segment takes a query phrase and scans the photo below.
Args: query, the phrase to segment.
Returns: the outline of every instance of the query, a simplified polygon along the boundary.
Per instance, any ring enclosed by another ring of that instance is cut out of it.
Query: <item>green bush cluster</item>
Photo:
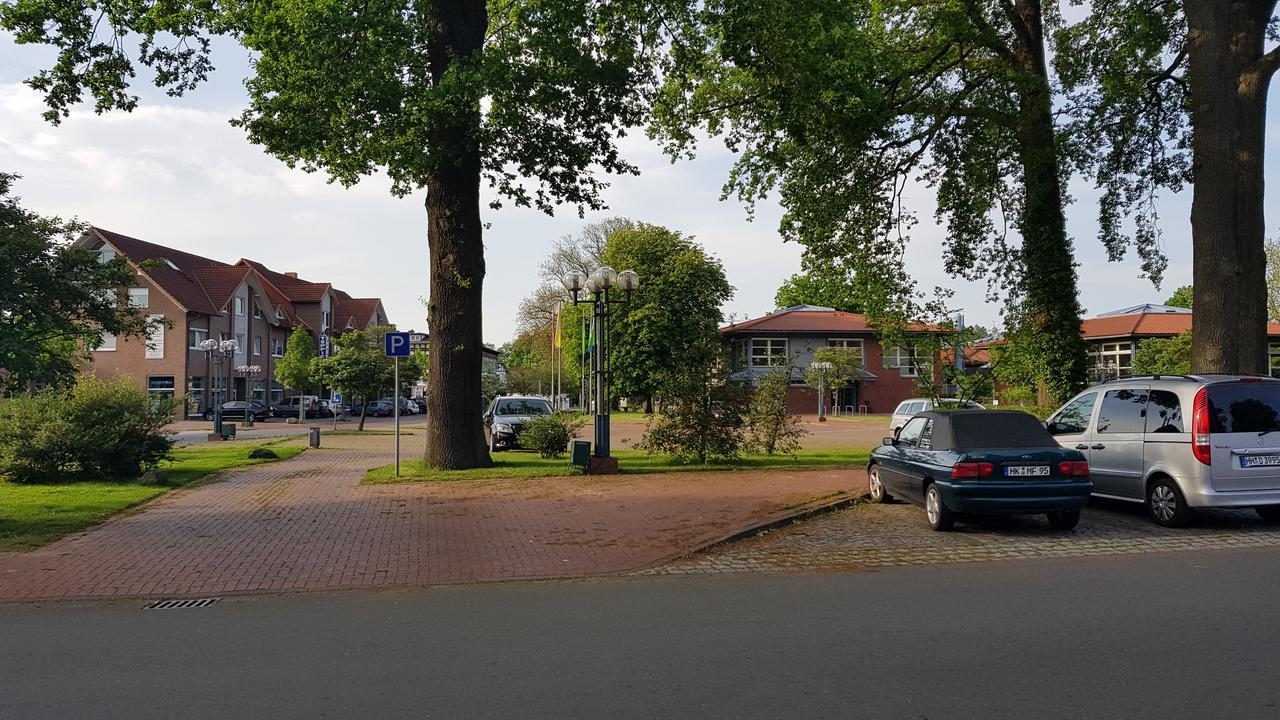
[[[586,421],[581,415],[561,412],[555,412],[549,415],[537,417],[525,424],[519,436],[519,443],[524,448],[537,451],[544,458],[553,458],[561,456],[566,450],[570,441]]]
[[[0,400],[0,475],[11,482],[34,483],[125,480],[135,478],[169,456],[170,444],[162,432],[162,426],[172,421],[175,402],[171,397],[149,394],[124,380],[105,381],[87,376],[78,380],[72,388],[62,391],[51,390],[29,396],[12,397]]]

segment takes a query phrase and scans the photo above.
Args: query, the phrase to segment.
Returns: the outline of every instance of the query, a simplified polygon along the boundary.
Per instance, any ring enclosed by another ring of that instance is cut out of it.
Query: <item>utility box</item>
[[[585,469],[589,466],[591,455],[591,442],[584,440],[573,440],[571,443],[571,464],[578,467]]]
[[[233,423],[222,423],[222,435],[225,440],[233,440],[236,438],[237,426]]]

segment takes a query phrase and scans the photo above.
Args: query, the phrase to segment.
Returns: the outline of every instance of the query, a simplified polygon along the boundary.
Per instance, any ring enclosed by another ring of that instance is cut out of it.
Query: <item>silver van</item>
[[[1094,485],[1094,496],[1144,503],[1154,522],[1171,528],[1188,524],[1196,507],[1254,508],[1265,521],[1280,521],[1280,379],[1223,375],[1155,375],[1132,377],[1106,382],[1078,394],[1050,417],[1045,426],[1062,446],[1086,453]]]

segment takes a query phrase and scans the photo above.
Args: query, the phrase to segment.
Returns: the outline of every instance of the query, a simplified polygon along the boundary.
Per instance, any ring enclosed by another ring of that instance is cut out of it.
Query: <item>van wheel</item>
[[[1259,506],[1255,508],[1256,512],[1263,521],[1269,523],[1273,523],[1280,522],[1280,505],[1267,505],[1265,506]]]
[[[868,472],[869,492],[869,497],[872,503],[887,503],[893,499],[887,492],[880,478],[880,470],[878,466],[872,466]]]
[[[954,526],[955,518],[955,513],[947,508],[938,489],[936,484],[931,483],[927,488],[925,494],[927,519],[931,528],[937,531],[948,531]]]
[[[1074,529],[1078,525],[1081,515],[1080,510],[1072,510],[1047,513],[1047,519],[1052,529],[1065,531]]]
[[[1162,526],[1169,527],[1183,527],[1189,524],[1191,520],[1192,512],[1178,486],[1171,478],[1160,478],[1151,483],[1148,489],[1146,503],[1149,514],[1153,521]]]

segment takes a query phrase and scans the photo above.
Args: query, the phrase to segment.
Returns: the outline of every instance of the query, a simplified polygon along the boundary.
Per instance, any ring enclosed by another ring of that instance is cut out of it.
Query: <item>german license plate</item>
[[[1027,477],[1048,476],[1051,469],[1047,466],[1007,466],[1004,468],[1006,477]]]
[[[1263,467],[1280,466],[1280,455],[1249,455],[1241,457],[1241,467]]]

